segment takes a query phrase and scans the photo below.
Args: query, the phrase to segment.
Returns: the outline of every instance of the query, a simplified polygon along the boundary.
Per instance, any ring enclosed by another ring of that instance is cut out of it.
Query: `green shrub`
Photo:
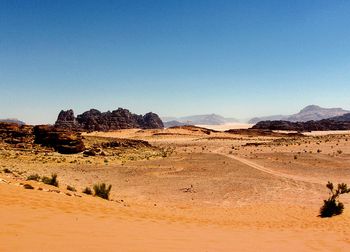
[[[76,190],[73,186],[67,185],[67,190],[71,191],[76,192]]]
[[[57,174],[53,174],[52,173],[51,178],[47,177],[46,176],[42,177],[42,182],[46,184],[58,187],[58,185]]]
[[[40,181],[40,176],[37,174],[32,174],[28,176],[27,179],[28,180]]]
[[[329,182],[328,182],[326,186],[330,191],[330,197],[326,200],[324,200],[324,205],[321,207],[320,212],[320,216],[324,218],[325,217],[331,217],[335,215],[339,215],[343,212],[344,206],[338,199],[341,194],[350,193],[350,188],[347,188],[347,184],[343,183],[342,184],[338,184],[337,188],[335,191],[334,188],[333,183]]]
[[[110,185],[107,187],[105,183],[100,183],[102,184],[96,184],[93,186],[94,192],[94,196],[100,197],[107,200],[109,199],[109,194],[112,187],[112,185]]]
[[[87,187],[81,192],[88,195],[92,195],[92,190],[88,187]]]

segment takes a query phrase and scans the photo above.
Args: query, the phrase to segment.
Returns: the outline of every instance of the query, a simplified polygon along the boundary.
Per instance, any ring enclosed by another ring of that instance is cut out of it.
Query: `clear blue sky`
[[[125,107],[136,113],[152,111],[164,116],[181,116],[194,114],[215,113],[243,119],[259,115],[290,114],[309,104],[350,109],[350,1],[278,0],[274,1],[176,0],[144,0],[96,1],[80,0],[32,1],[0,0],[0,118],[16,117],[30,123],[53,123],[60,109],[73,108],[77,114],[94,107],[102,111]]]

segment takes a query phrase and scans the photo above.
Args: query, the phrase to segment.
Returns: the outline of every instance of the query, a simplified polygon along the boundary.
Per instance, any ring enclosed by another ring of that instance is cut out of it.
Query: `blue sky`
[[[99,1],[78,0],[36,1],[0,0],[0,118],[16,117],[30,123],[53,123],[60,109],[73,108],[76,114],[94,107],[103,111],[124,107],[138,114],[152,111],[164,116],[182,116],[194,114],[216,113],[226,116],[244,119],[255,116],[278,114],[291,114],[310,104],[316,104],[326,107],[342,107],[350,110],[350,1],[267,1],[183,0],[135,1],[131,0]]]

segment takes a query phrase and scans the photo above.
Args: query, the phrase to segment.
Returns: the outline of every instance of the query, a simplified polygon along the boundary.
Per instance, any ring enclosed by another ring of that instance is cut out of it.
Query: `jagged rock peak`
[[[63,110],[61,110],[58,116],[57,120],[55,124],[56,127],[66,129],[72,129],[77,128],[78,125],[77,124],[76,119],[74,115],[74,111],[71,109],[65,111]]]
[[[144,115],[137,115],[130,112],[128,109],[118,108],[117,110],[102,112],[96,109],[92,109],[74,117],[74,113],[73,110],[61,111],[55,124],[55,126],[59,128],[83,130],[94,131],[104,131],[121,129],[136,128],[150,129],[153,128],[162,128],[164,127],[163,123],[157,114],[150,112]]]

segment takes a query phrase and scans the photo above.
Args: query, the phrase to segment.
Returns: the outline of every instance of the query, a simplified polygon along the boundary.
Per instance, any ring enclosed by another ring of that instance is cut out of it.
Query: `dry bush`
[[[58,187],[59,184],[57,178],[57,174],[52,174],[50,179],[50,177],[45,177],[47,176],[42,177],[42,182],[46,184]]]
[[[324,218],[325,217],[331,217],[335,215],[340,215],[343,211],[344,207],[343,203],[339,202],[339,197],[341,194],[350,193],[350,188],[347,188],[347,184],[343,183],[338,185],[336,190],[334,190],[334,186],[332,182],[328,182],[326,186],[330,191],[330,195],[328,199],[324,201],[324,205],[321,207],[320,212],[320,216]]]
[[[112,187],[112,185],[107,186],[105,183],[100,183],[102,184],[96,184],[93,186],[94,192],[94,196],[100,197],[107,200],[109,199],[109,194]]]

